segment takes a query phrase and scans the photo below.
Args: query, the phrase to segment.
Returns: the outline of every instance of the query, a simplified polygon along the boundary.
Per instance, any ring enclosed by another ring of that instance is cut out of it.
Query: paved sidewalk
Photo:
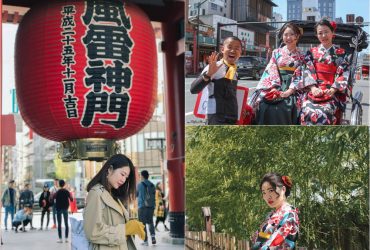
[[[71,248],[70,243],[57,243],[58,238],[57,235],[57,229],[51,229],[40,231],[37,229],[40,227],[40,220],[41,214],[36,212],[34,215],[33,223],[37,230],[29,230],[29,224],[26,228],[28,232],[20,232],[16,233],[12,230],[5,231],[3,225],[1,225],[1,234],[3,239],[4,245],[0,246],[0,250],[50,250],[48,249],[57,250],[70,250]],[[150,249],[163,250],[183,250],[185,246],[181,245],[175,245],[166,243],[166,239],[169,238],[168,232],[164,232],[164,228],[161,223],[158,228],[161,232],[156,232],[157,244],[153,246],[151,244],[148,246],[142,246],[141,243],[142,242],[137,236],[135,242],[137,246],[138,250],[146,250]],[[52,225],[52,216],[50,216],[50,224],[48,225]],[[64,227],[62,230],[64,236]]]

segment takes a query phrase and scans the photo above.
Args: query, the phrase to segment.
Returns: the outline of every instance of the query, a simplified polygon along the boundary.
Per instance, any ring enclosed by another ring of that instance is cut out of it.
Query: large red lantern
[[[31,8],[20,23],[16,39],[15,53],[16,87],[20,111],[24,120],[37,134],[55,141],[68,141],[87,138],[116,139],[126,138],[140,131],[151,118],[156,103],[157,83],[157,56],[154,31],[146,14],[133,4],[116,0],[106,1],[102,0],[80,1],[45,1]]]

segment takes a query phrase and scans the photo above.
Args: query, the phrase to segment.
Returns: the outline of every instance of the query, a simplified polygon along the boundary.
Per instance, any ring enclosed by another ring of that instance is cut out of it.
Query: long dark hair
[[[89,192],[94,185],[99,184],[103,185],[106,190],[111,190],[111,194],[114,199],[118,199],[125,204],[128,200],[132,200],[135,196],[136,191],[136,187],[135,168],[132,162],[129,158],[122,154],[117,154],[112,156],[106,161],[101,169],[93,178],[87,185],[87,191]],[[110,189],[107,177],[109,168],[113,170],[128,166],[130,169],[130,173],[124,184],[117,189],[111,188]]]
[[[285,195],[287,198],[290,194],[292,186],[292,182],[288,176],[283,176],[277,173],[269,173],[264,175],[260,183],[260,191],[262,188],[263,183],[268,182],[272,187],[275,191],[277,194],[276,189],[277,187],[282,188],[284,185],[286,188]]]

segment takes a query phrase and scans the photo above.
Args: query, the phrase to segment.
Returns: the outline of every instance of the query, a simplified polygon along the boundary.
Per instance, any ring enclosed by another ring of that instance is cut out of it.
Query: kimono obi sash
[[[296,69],[295,67],[289,67],[285,66],[287,67],[279,67],[279,70],[280,74],[284,75],[289,74],[293,74]]]
[[[321,89],[329,89],[334,82],[337,68],[333,63],[329,64],[321,63],[317,62],[316,64],[315,62],[315,67],[317,75],[319,85]]]

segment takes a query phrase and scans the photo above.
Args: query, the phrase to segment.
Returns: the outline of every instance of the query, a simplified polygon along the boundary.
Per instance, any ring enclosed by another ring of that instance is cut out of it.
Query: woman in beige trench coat
[[[128,212],[124,206],[134,196],[136,186],[134,166],[129,158],[121,154],[117,154],[108,159],[96,176],[90,181],[87,187],[88,194],[83,216],[84,218],[84,229],[87,239],[92,243],[93,249],[106,250],[104,249],[115,250],[137,250],[132,237],[135,234],[144,240],[145,234],[143,229],[144,225],[140,222],[136,220],[129,220]]]

